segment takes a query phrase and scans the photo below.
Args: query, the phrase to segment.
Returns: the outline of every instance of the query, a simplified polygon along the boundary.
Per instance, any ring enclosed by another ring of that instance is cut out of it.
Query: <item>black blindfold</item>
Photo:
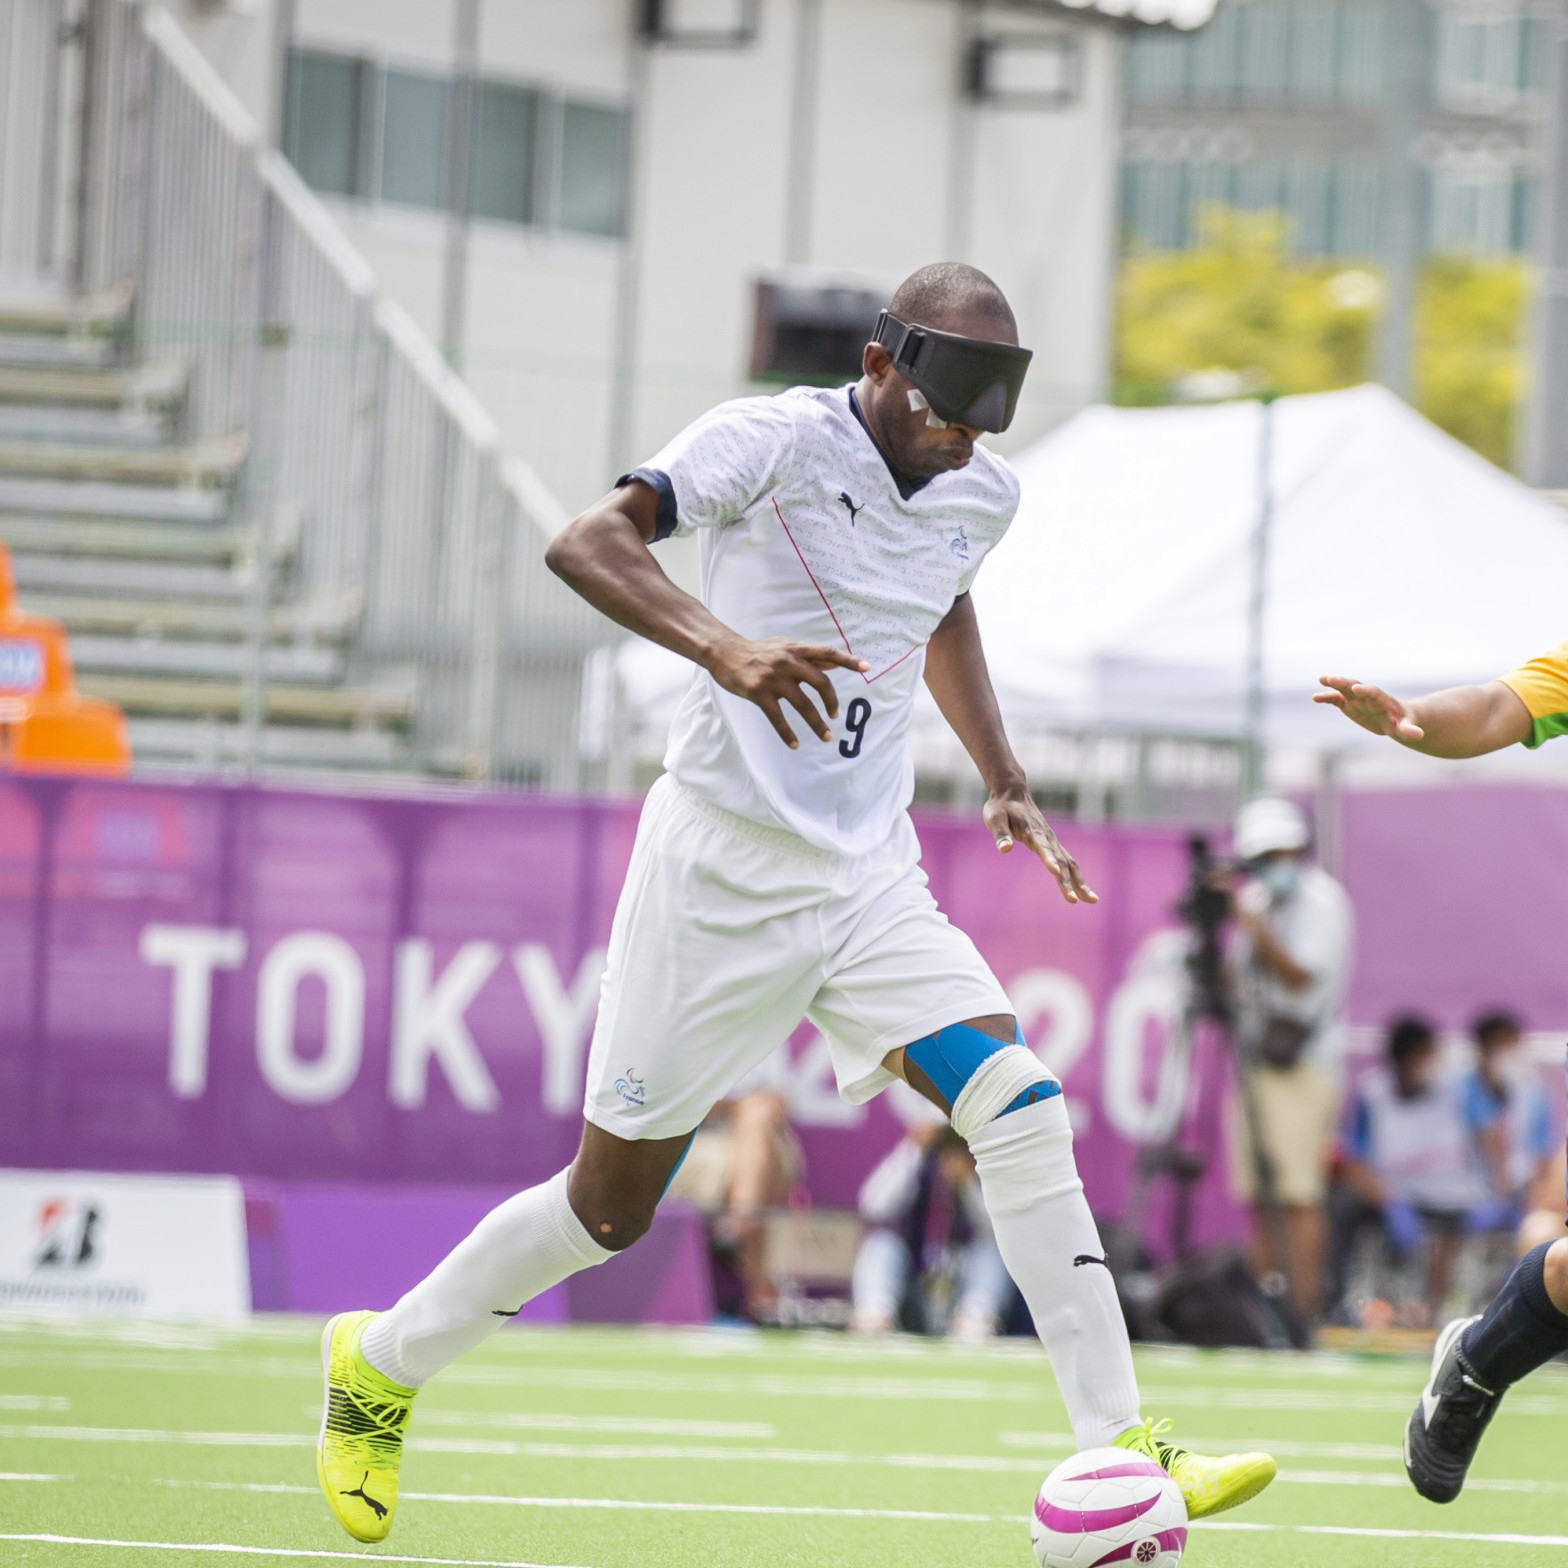
[[[895,369],[918,389],[939,419],[994,433],[1004,432],[1012,422],[1032,352],[1022,348],[906,324],[884,310],[879,316],[873,340],[889,351]]]

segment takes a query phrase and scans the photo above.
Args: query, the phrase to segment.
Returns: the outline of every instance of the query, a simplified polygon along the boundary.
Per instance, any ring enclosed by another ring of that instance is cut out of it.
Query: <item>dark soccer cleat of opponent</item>
[[[1480,1319],[1473,1317],[1452,1321],[1441,1334],[1435,1347],[1429,1379],[1406,1426],[1403,1451],[1406,1470],[1416,1491],[1436,1504],[1452,1502],[1459,1494],[1481,1439],[1503,1396],[1483,1386],[1468,1369],[1462,1357],[1460,1343],[1465,1330]]]

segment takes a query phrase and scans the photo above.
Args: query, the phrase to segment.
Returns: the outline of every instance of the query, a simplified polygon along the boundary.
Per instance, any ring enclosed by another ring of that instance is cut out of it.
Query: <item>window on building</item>
[[[534,189],[538,146],[539,94],[531,89],[484,81],[477,87],[471,204],[475,216],[522,224],[536,221]]]
[[[1127,86],[1132,102],[1256,103],[1367,102],[1380,95],[1384,72],[1384,7],[1381,0],[1223,0],[1209,24],[1189,34],[1144,33],[1133,36],[1127,43]]]
[[[1262,158],[1241,161],[1144,158],[1125,164],[1122,178],[1124,234],[1131,244],[1156,249],[1187,249],[1200,242],[1204,208],[1217,205],[1251,211],[1278,211],[1287,219],[1291,247],[1301,255],[1358,258],[1374,258],[1378,249],[1378,164],[1372,158],[1318,158],[1304,156],[1286,160]]]
[[[368,183],[362,149],[367,103],[367,62],[352,57],[314,51],[292,51],[289,62],[286,105],[285,151],[304,180],[315,189],[344,197],[362,194]]]
[[[1521,98],[1541,89],[1544,59],[1542,19],[1491,7],[1445,10],[1440,14],[1436,68],[1438,93],[1451,107],[1513,108]]]
[[[450,82],[435,74],[388,68],[383,82],[380,197],[387,202],[437,209],[445,206],[449,160],[447,140]]]
[[[334,195],[369,197],[407,206],[443,211],[448,199],[453,80],[445,73],[379,65],[367,59],[302,48],[290,53],[286,152],[312,188]],[[628,202],[629,116],[622,109],[514,83],[480,79],[472,95],[470,207],[476,217],[614,238],[624,235]]]
[[[1504,255],[1527,250],[1530,238],[1530,204],[1534,181],[1520,171],[1506,165],[1457,163],[1434,171],[1431,181],[1428,241],[1434,250],[1482,255]]]
[[[562,107],[560,166],[557,224],[564,230],[616,238],[625,232],[627,157],[627,115],[620,110],[568,99]]]

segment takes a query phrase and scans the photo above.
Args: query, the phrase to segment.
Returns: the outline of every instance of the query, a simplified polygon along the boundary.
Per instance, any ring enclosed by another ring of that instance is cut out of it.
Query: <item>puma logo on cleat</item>
[[[508,1319],[512,1318],[519,1314],[523,1309],[525,1303],[520,1305],[517,1309],[505,1310],[507,1309],[492,1309],[492,1315],[499,1316]]]
[[[368,1480],[368,1469],[358,1489],[340,1491],[341,1496],[358,1496],[374,1511],[378,1519],[386,1517],[387,1507],[364,1491],[365,1484]]]
[[[1085,1254],[1081,1254],[1074,1257],[1074,1268],[1089,1265],[1097,1265],[1109,1268],[1106,1258]]]
[[[847,491],[842,491],[837,499],[845,506],[849,513],[851,525],[854,526],[859,511],[864,509],[864,504],[857,506],[853,501]]]

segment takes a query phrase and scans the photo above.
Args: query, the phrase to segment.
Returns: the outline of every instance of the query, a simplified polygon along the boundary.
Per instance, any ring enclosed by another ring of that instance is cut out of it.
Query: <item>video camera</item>
[[[1224,984],[1222,934],[1230,915],[1230,898],[1217,876],[1230,868],[1230,863],[1215,858],[1206,835],[1193,833],[1188,840],[1189,868],[1187,890],[1175,910],[1195,939],[1185,961],[1192,992],[1191,1014],[1228,1025],[1233,1019]]]

